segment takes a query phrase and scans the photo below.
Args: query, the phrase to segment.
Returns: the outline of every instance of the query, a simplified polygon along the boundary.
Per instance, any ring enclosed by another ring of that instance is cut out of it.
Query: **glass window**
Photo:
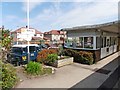
[[[111,45],[114,45],[114,37],[111,37]]]
[[[27,52],[27,48],[23,48],[23,53]]]
[[[65,46],[69,47],[73,47],[73,38],[68,38],[66,41]]]
[[[72,43],[74,49],[76,46],[76,37],[74,37]]]
[[[101,48],[103,48],[104,39],[105,38],[101,37]]]
[[[114,39],[114,45],[118,45],[118,38],[116,36]]]
[[[93,37],[84,37],[84,48],[93,48]]]
[[[118,37],[116,37],[116,45],[118,45]]]
[[[110,47],[111,45],[111,36],[110,38]]]
[[[110,41],[111,40],[107,39],[107,46],[110,46]]]
[[[29,47],[30,53],[35,51],[35,46],[31,46]]]
[[[104,47],[106,47],[106,37],[104,37]]]
[[[100,48],[100,37],[96,37],[96,48]]]
[[[116,37],[114,37],[114,45],[116,45]]]
[[[22,49],[17,47],[18,48],[15,47],[11,49],[13,50],[12,51],[13,53],[22,54]]]
[[[76,47],[79,48],[83,48],[83,37],[77,37],[76,40]]]

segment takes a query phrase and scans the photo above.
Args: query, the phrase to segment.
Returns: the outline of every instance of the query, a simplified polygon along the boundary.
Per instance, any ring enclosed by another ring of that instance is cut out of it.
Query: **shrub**
[[[64,55],[63,50],[63,46],[61,45],[59,45],[58,54],[59,56]]]
[[[48,64],[52,65],[50,64],[53,64],[57,59],[58,61],[58,55],[56,54],[49,54],[47,58],[48,62]]]
[[[79,53],[77,51],[70,49],[64,49],[63,52],[64,52],[66,56],[73,56],[77,53]]]
[[[3,90],[6,90],[11,88],[17,83],[18,79],[16,72],[16,70],[11,64],[7,64],[1,63],[0,64],[2,67],[2,76],[1,74],[2,78],[1,85]]]
[[[27,65],[26,69],[27,73],[32,75],[36,75],[40,74],[41,71],[42,73],[42,65],[39,63],[30,61]]]
[[[70,49],[64,49],[63,52],[65,56],[67,56],[74,57],[74,61],[76,61],[80,59],[79,51],[78,53],[77,51]]]
[[[94,59],[93,58],[93,53],[85,51],[77,51],[70,49],[65,49],[64,52],[66,56],[69,56],[74,57],[74,61],[85,64],[93,64]]]
[[[58,50],[56,49],[48,49],[47,52],[48,50],[48,54],[57,54],[58,52]]]
[[[89,65],[93,64],[94,59],[93,58],[93,53],[84,51],[80,51],[79,55],[80,53],[82,63],[89,64]]]
[[[47,62],[48,64],[47,58],[48,54],[56,54],[57,52],[57,50],[51,49],[45,49],[43,50],[38,53],[37,60],[38,62],[46,64]]]
[[[43,50],[39,52],[37,56],[37,61],[41,63],[46,63],[47,56],[48,54],[47,50]]]

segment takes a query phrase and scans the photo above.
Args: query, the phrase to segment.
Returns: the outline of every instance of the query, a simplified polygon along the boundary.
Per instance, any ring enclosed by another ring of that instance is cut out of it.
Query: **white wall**
[[[117,45],[110,45],[112,46],[108,46],[101,48],[101,58],[103,58],[117,51]],[[107,39],[111,38],[109,37],[111,36],[107,36],[106,41],[107,43]],[[107,52],[107,47],[109,50],[109,52]]]
[[[37,34],[36,37],[39,37],[43,39],[44,35],[45,34]]]

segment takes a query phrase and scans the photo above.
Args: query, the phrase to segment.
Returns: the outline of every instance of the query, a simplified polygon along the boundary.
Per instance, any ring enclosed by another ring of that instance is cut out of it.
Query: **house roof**
[[[32,37],[32,40],[41,40],[43,38],[39,37]]]
[[[10,32],[13,33],[21,33],[21,29],[26,29],[28,27],[20,27],[22,28],[18,28],[17,30]],[[43,34],[43,33],[39,31],[34,28],[29,27],[31,28],[29,29],[34,29],[36,34]]]
[[[48,32],[43,33],[46,34],[50,34],[59,35],[60,33],[60,31],[58,30],[52,30]]]
[[[43,34],[43,33],[35,29],[35,33],[38,34]]]
[[[43,37],[44,40],[49,40],[51,39],[47,37]]]
[[[118,25],[118,21],[113,21],[115,22],[111,22],[102,24],[94,25],[80,26],[76,27],[68,28],[61,29],[61,30],[66,31],[81,30],[85,30],[86,28],[86,30],[95,29],[99,29],[105,31],[107,31],[116,33],[120,33],[118,30],[118,29],[120,26]]]
[[[56,35],[60,35],[64,34],[64,32],[59,30],[52,30],[48,32],[43,33],[46,34],[51,34]]]
[[[20,33],[22,28],[26,28],[25,27],[21,27],[21,28],[16,29],[18,30],[12,31],[10,32],[12,33]]]

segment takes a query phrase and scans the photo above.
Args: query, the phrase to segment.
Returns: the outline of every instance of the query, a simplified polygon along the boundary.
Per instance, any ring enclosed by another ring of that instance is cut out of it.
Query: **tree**
[[[3,90],[8,90],[12,88],[17,82],[18,80],[16,72],[14,67],[10,64],[3,63],[7,61],[6,60],[7,53],[9,53],[11,45],[12,38],[10,36],[10,31],[8,30],[4,30],[4,29],[3,27],[1,31],[0,29],[0,50],[1,50],[2,47],[2,51],[0,51],[0,55],[1,56],[0,59],[0,90],[2,89]]]
[[[10,31],[8,30],[2,30],[2,45],[1,43],[2,47],[3,47],[8,50],[10,49],[11,45],[12,38],[10,36]]]
[[[2,56],[1,54],[2,57],[2,59],[4,62],[7,56],[7,53],[9,53],[11,45],[12,38],[10,36],[10,32],[11,31],[2,29],[2,33],[1,40],[0,44],[2,48],[2,52],[1,50]]]

